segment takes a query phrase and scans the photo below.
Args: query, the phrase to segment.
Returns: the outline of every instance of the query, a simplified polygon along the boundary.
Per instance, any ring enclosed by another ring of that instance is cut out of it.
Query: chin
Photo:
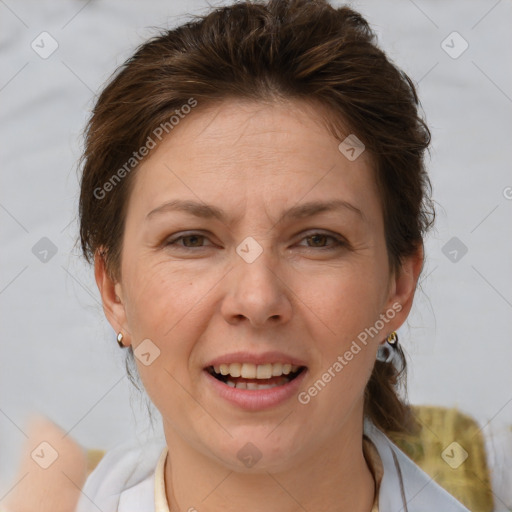
[[[271,472],[276,473],[283,471],[288,471],[297,465],[296,453],[298,449],[303,450],[304,446],[302,442],[288,435],[284,436],[282,434],[278,436],[268,435],[272,430],[267,427],[248,428],[244,427],[242,432],[232,433],[234,438],[216,448],[210,447],[210,451],[216,460],[220,461],[226,468],[234,472],[254,474]]]

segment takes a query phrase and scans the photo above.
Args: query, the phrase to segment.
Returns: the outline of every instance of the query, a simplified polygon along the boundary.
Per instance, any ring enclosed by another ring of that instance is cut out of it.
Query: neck
[[[375,490],[374,480],[363,456],[362,443],[362,421],[355,425],[346,424],[333,439],[321,439],[322,446],[316,446],[310,456],[296,457],[287,470],[274,472],[263,469],[256,473],[238,472],[228,468],[215,459],[204,455],[182,439],[167,424],[165,432],[169,449],[165,469],[166,493],[170,511],[233,512],[243,510],[249,512],[301,512],[313,510],[317,512],[369,512],[373,505]]]

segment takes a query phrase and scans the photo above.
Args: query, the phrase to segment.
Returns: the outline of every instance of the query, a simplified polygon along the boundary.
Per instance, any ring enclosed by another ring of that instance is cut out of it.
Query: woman
[[[92,261],[105,312],[149,396],[162,415],[166,444],[123,445],[107,454],[85,484],[77,510],[128,511],[387,511],[466,510],[392,444],[385,433],[413,430],[415,421],[396,390],[406,364],[395,333],[409,314],[423,262],[423,238],[434,218],[423,157],[431,135],[418,114],[418,101],[413,83],[385,57],[363,17],[347,7],[334,9],[324,1],[288,0],[265,4],[243,3],[212,10],[210,14],[150,40],[129,59],[99,97],[88,127],[83,163],[80,205],[82,247],[87,258]]]

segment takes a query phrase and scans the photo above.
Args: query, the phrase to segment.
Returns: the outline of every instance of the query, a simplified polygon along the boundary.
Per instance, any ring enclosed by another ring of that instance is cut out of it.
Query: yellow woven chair
[[[96,467],[104,455],[106,450],[91,449],[87,449],[87,476],[91,475],[90,474]]]
[[[390,439],[440,485],[473,512],[492,512],[494,505],[489,473],[487,466],[484,441],[481,431],[475,420],[454,408],[450,409],[436,406],[412,406],[412,410],[420,426],[419,430],[415,435],[389,434]],[[87,451],[88,465],[88,475],[94,469],[104,455],[104,450],[91,449]]]
[[[494,508],[493,497],[489,471],[487,466],[485,446],[481,429],[474,419],[454,408],[446,408],[435,406],[412,406],[412,410],[420,426],[420,430],[415,435],[389,434],[390,439],[440,485],[473,512],[492,512]]]

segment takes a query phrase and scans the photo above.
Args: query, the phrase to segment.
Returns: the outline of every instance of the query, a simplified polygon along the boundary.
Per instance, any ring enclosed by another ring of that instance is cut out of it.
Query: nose
[[[236,252],[234,255],[235,267],[226,277],[225,283],[226,293],[222,303],[221,312],[227,322],[234,325],[247,320],[254,327],[266,327],[272,325],[276,326],[288,322],[292,314],[292,304],[290,300],[292,293],[290,283],[286,283],[286,278],[269,249],[265,249],[255,261],[249,262],[245,261]]]

